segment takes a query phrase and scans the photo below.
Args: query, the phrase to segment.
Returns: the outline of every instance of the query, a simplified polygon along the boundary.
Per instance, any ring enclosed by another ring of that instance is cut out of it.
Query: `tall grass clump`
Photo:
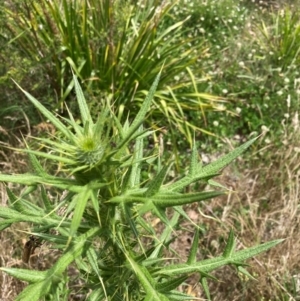
[[[204,74],[195,76],[194,64],[207,54],[204,37],[189,35],[190,28],[185,26],[190,16],[172,19],[172,10],[177,2],[154,1],[150,0],[133,3],[124,0],[80,1],[55,0],[53,1],[29,1],[6,4],[4,8],[7,17],[6,30],[6,39],[31,61],[36,63],[45,75],[47,81],[55,92],[61,109],[63,101],[72,99],[70,92],[72,88],[69,84],[71,80],[70,65],[85,88],[89,106],[98,109],[103,105],[98,100],[104,96],[109,96],[117,109],[117,115],[126,118],[128,114],[136,114],[159,69],[163,62],[165,67],[156,91],[155,104],[149,115],[149,124],[165,123],[173,133],[180,131],[191,146],[193,130],[203,131],[205,111],[210,110],[218,110],[221,99],[198,89],[199,84],[207,79]],[[194,112],[199,121],[197,126],[188,118],[189,112]]]
[[[154,149],[152,153],[144,149],[143,140],[153,132],[143,128],[142,124],[149,108],[159,80],[157,76],[138,113],[133,120],[127,120],[122,123],[114,113],[108,99],[95,122],[92,118],[82,91],[75,75],[74,83],[81,119],[79,123],[68,109],[69,118],[60,118],[54,115],[26,91],[22,90],[35,107],[55,126],[58,132],[54,138],[35,138],[41,145],[41,150],[23,149],[29,154],[33,172],[16,175],[0,174],[0,181],[22,184],[25,188],[19,195],[7,187],[8,205],[0,208],[0,226],[2,230],[20,222],[32,223],[32,235],[25,246],[25,251],[33,244],[31,251],[43,245],[62,252],[56,260],[47,270],[33,270],[8,267],[2,267],[1,270],[23,281],[28,282],[28,286],[21,292],[15,300],[62,300],[72,293],[72,283],[79,278],[79,293],[87,300],[190,300],[194,298],[177,289],[192,275],[199,275],[201,284],[208,299],[210,299],[208,284],[212,271],[224,265],[232,265],[241,273],[251,277],[245,268],[245,260],[267,250],[282,241],[276,240],[242,250],[236,250],[236,244],[232,230],[228,235],[226,246],[221,255],[199,261],[197,255],[201,225],[194,224],[194,237],[187,261],[182,262],[171,247],[175,231],[183,220],[191,221],[183,209],[183,205],[206,200],[220,195],[224,193],[213,179],[221,170],[250,146],[257,139],[252,139],[211,164],[204,166],[199,162],[197,149],[193,146],[188,173],[176,180],[169,181],[169,174],[172,164],[172,160],[161,161],[162,148]],[[208,189],[185,193],[186,188],[199,181],[207,185]],[[48,167],[58,166],[60,171],[49,173],[53,168],[44,168],[42,162]],[[144,173],[152,165],[156,173]],[[77,271],[73,275],[67,272],[70,266]],[[56,202],[50,198],[51,193],[57,193]],[[156,227],[158,219],[160,227]]]

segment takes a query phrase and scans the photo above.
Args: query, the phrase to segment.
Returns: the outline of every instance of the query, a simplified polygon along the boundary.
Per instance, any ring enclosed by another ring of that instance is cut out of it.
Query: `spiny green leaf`
[[[198,155],[198,151],[197,150],[195,140],[193,146],[192,150],[191,161],[190,166],[189,173],[191,177],[195,176],[198,171],[199,166],[201,170],[201,167],[202,169],[201,162],[199,163]]]
[[[144,119],[150,106],[160,78],[160,72],[156,77],[154,82],[151,87],[138,113],[129,128],[126,132],[124,138],[118,146],[118,148],[120,148],[130,140],[139,127],[144,121]]]
[[[101,222],[99,213],[100,213],[99,199],[98,198],[97,194],[98,190],[94,189],[92,189],[91,192],[91,200],[96,214],[98,219],[99,225],[100,226],[101,226]]]
[[[226,155],[207,165],[201,168],[201,163],[197,163],[200,165],[196,168],[198,171],[196,175],[192,175],[190,174],[186,176],[178,181],[168,186],[167,189],[173,191],[178,191],[191,184],[201,179],[210,178],[214,176],[222,169],[235,159],[248,148],[251,144],[257,140],[257,138],[253,138],[240,146]]]
[[[225,155],[213,162],[203,167],[201,170],[202,177],[204,177],[208,176],[212,174],[215,174],[225,167],[244,152],[249,146],[255,142],[258,138],[257,137],[248,141],[235,149],[226,155]]]
[[[165,228],[163,232],[160,236],[159,243],[158,241],[157,245],[149,257],[148,256],[149,259],[153,258],[159,258],[162,251],[165,246],[166,243],[170,238],[173,232],[175,227],[178,223],[180,215],[176,212],[174,212],[173,216],[169,223],[169,226]]]
[[[156,272],[158,274],[173,275],[177,275],[187,273],[200,272],[209,272],[222,266],[236,262],[240,262],[247,259],[257,255],[269,249],[282,242],[284,240],[273,240],[275,241],[268,242],[261,245],[249,248],[245,250],[239,251],[235,253],[229,258],[225,258],[222,256],[210,259],[204,260],[200,262],[190,265],[186,264],[170,265]]]
[[[235,241],[234,234],[232,230],[230,230],[229,237],[228,237],[225,249],[223,253],[223,255],[225,258],[229,258],[234,254],[235,248]]]
[[[177,291],[173,291],[169,293],[166,293],[166,297],[170,298],[167,300],[178,301],[182,301],[189,300],[194,301],[195,299],[195,297],[194,296],[190,296],[184,293],[182,293]]]
[[[247,259],[257,255],[268,250],[278,244],[284,241],[284,239],[279,239],[277,240],[276,240],[264,243],[257,246],[255,246],[248,248],[244,250],[241,250],[233,254],[231,257],[233,260],[234,261],[243,261]]]
[[[20,280],[25,281],[30,283],[34,283],[39,282],[45,279],[47,274],[46,271],[40,271],[24,269],[13,268],[9,268],[1,267],[0,270],[1,270],[14,277],[19,279]]]
[[[116,196],[108,200],[107,202],[112,203],[122,203],[120,202],[133,203],[135,202],[140,203],[147,203],[149,200],[149,198],[144,197],[141,195],[119,195],[121,196]]]
[[[102,288],[97,288],[95,289],[94,289],[88,297],[87,301],[94,301],[103,300],[103,298],[107,296],[104,296],[104,293],[104,292]]]
[[[47,173],[40,163],[37,159],[35,155],[31,153],[29,153],[29,158],[33,168],[34,168],[35,173],[39,176],[44,177],[46,177],[48,174]]]
[[[86,185],[79,194],[75,196],[76,202],[74,213],[71,224],[70,231],[70,235],[69,239],[70,239],[75,235],[78,228],[81,223],[82,218],[87,202],[91,196],[91,190],[88,185]]]
[[[129,184],[128,188],[133,188],[139,184],[140,184],[141,165],[140,162],[142,161],[143,157],[143,139],[140,137],[139,136],[136,140],[135,146],[133,160],[137,163],[133,163],[132,168],[130,173]],[[138,132],[142,132],[143,130],[143,126],[141,125],[138,130]]]
[[[192,246],[190,250],[190,251],[187,262],[188,264],[192,264],[196,262],[197,257],[197,253],[199,246],[199,229],[196,229],[196,232],[195,232],[193,241]]]
[[[52,283],[49,281],[45,280],[40,282],[29,285],[16,297],[15,301],[39,301],[42,297],[46,295],[50,289]]]
[[[41,184],[52,185],[58,188],[66,189],[75,192],[79,192],[82,190],[82,186],[77,184],[79,183],[75,180],[69,179],[50,176],[46,177],[42,177],[30,174],[14,175],[10,175],[0,174],[0,181],[7,182],[9,182],[23,184],[30,186],[33,186],[37,184]]]
[[[4,220],[8,220],[16,222],[31,222],[35,224],[46,225],[51,225],[54,227],[58,225],[61,221],[60,219],[56,219],[48,217],[46,219],[44,216],[40,216],[42,217],[24,214],[23,214],[9,208],[2,206],[0,206],[0,217],[6,219]],[[63,225],[67,227],[69,227],[70,223],[68,222],[62,222],[61,225]]]
[[[153,208],[152,210],[153,214],[155,214],[165,225],[170,226],[170,222],[165,212],[165,211],[166,210],[161,207],[155,206],[155,204],[153,204]]]
[[[15,221],[14,219],[6,219],[5,221],[1,220],[0,223],[0,231],[1,231],[11,226]]]
[[[150,274],[146,268],[138,264],[127,254],[127,259],[132,269],[136,275],[140,282],[146,292],[146,296],[145,300],[150,300],[157,301],[168,300],[167,298],[158,293],[156,289],[154,288],[155,284],[155,281]]]
[[[67,164],[70,165],[74,165],[77,163],[74,159],[70,158],[68,158],[65,156],[61,156],[52,154],[39,151],[36,151],[28,149],[23,149],[22,152],[35,155],[41,157],[48,159],[52,161],[54,161]],[[70,146],[69,147],[70,149]]]
[[[42,185],[41,187],[41,197],[43,198],[41,198],[47,212],[52,211],[53,207],[52,204],[49,199],[46,192],[45,188]]]
[[[166,297],[166,296],[159,293],[155,291],[155,294],[150,293],[146,295],[145,299],[143,300],[146,301],[170,301],[170,299]]]
[[[161,207],[167,207],[178,206],[187,204],[195,202],[198,202],[216,197],[224,194],[224,192],[214,191],[206,191],[204,192],[197,193],[183,194],[167,194],[159,193],[154,196],[156,197],[151,198],[154,204]]]
[[[204,227],[197,224],[192,220],[184,210],[182,206],[175,206],[172,208],[188,221],[194,226],[198,229],[199,229],[203,232],[205,232],[204,229]]]
[[[163,167],[163,168],[151,181],[145,193],[144,194],[145,197],[150,197],[156,194],[159,190],[164,180],[169,169],[169,166],[167,165]]]
[[[200,281],[206,296],[207,300],[211,301],[209,300],[211,300],[209,288],[208,284],[207,279],[206,277],[201,277]]]
[[[83,253],[84,245],[96,235],[100,234],[102,229],[98,227],[94,227],[89,230],[85,233],[73,239],[69,246],[66,250],[64,255],[62,255],[50,270],[52,274],[59,275],[61,275],[66,269],[69,265],[71,263],[79,256]]]
[[[174,289],[175,289],[185,281],[189,277],[186,275],[178,277],[177,278],[162,282],[161,282],[156,285],[156,289],[161,293],[167,293]]]
[[[90,247],[87,252],[87,258],[89,262],[89,263],[94,271],[100,280],[101,276],[101,272],[98,265],[98,260],[96,252],[93,247]]]
[[[238,266],[238,270],[240,274],[241,273],[247,277],[248,278],[254,280],[258,280],[252,276],[246,269],[241,266]]]
[[[50,120],[51,123],[67,137],[70,141],[74,141],[74,137],[72,133],[64,124],[60,122],[58,118],[56,117],[47,109],[36,99],[34,97],[24,90],[15,82],[15,83],[19,88],[27,97],[33,104],[46,118]]]

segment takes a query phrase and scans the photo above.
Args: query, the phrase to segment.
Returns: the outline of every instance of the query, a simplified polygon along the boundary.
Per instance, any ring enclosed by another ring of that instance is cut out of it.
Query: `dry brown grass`
[[[19,229],[26,230],[26,225],[22,225],[18,224],[4,230],[0,232],[0,239],[1,243],[0,254],[0,267],[22,267],[21,256],[23,245],[26,235],[21,233],[17,231]],[[18,280],[0,271],[0,300],[7,301],[13,301],[18,294],[26,287],[26,283]],[[5,152],[1,158],[2,172],[10,173],[16,170],[20,170],[24,169],[24,164],[26,168],[24,157],[17,154]],[[0,184],[0,198],[2,206],[7,204],[7,196],[4,184]],[[9,161],[5,161],[5,157],[9,158]],[[9,185],[11,189],[13,185]],[[17,164],[19,161],[19,165]]]
[[[299,300],[300,290],[300,263],[299,259],[300,237],[299,190],[300,138],[297,118],[291,129],[283,134],[284,146],[279,148],[273,145],[254,154],[247,169],[242,167],[246,164],[241,158],[225,170],[218,180],[228,187],[232,187],[232,192],[226,196],[204,203],[199,207],[196,203],[188,207],[187,212],[195,222],[205,225],[207,233],[203,234],[199,248],[199,259],[220,255],[223,250],[225,241],[230,229],[234,229],[238,241],[237,248],[249,247],[264,242],[285,237],[285,241],[268,252],[248,261],[250,265],[248,269],[257,280],[251,280],[240,277],[232,267],[226,267],[218,270],[213,273],[219,280],[218,282],[210,281],[210,287],[213,300],[242,300],[246,301],[255,300],[287,300],[292,301]],[[21,252],[26,236],[15,230],[21,229],[19,224],[14,227],[1,232],[1,245],[0,252],[1,266],[20,266]],[[24,288],[25,284],[3,273],[0,273],[0,300],[11,301]],[[189,250],[193,234],[189,225],[185,224],[173,246],[181,256],[183,260]],[[24,157],[13,153],[5,156],[10,159],[7,163],[3,155],[2,159],[2,172],[8,172],[24,168]],[[203,292],[193,287],[198,278],[193,278],[188,282],[189,286],[182,288],[190,291],[201,300],[205,300]],[[6,195],[2,185],[1,190],[1,199],[2,205],[6,203]],[[293,291],[292,284],[294,280],[295,286]]]
[[[8,146],[20,148],[25,147],[20,133],[31,135],[31,130],[28,123],[13,131],[8,131],[4,128],[0,126],[0,172],[5,174],[22,173],[29,172],[30,168],[27,155],[16,152],[7,148]],[[21,259],[23,247],[29,235],[20,231],[30,231],[30,225],[23,223],[18,223],[0,232],[0,239],[1,243],[0,254],[0,267],[10,267],[27,268]],[[0,271],[0,301],[13,301],[18,294],[25,288],[27,284],[12,277]],[[5,185],[0,183],[0,201],[2,206],[7,206],[7,195]],[[15,192],[22,189],[19,185],[9,183],[7,186]],[[33,129],[36,134],[39,129],[33,128]],[[42,132],[43,130],[38,131]]]

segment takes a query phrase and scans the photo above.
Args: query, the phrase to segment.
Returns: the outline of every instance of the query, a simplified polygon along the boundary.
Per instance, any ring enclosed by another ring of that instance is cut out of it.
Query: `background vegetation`
[[[33,1],[5,1],[0,10],[0,105],[0,140],[9,145],[21,145],[20,133],[39,135],[53,130],[16,88],[9,78],[14,78],[21,86],[43,102],[46,107],[63,115],[61,103],[64,99],[73,110],[74,98],[69,85],[71,81],[70,66],[74,67],[92,107],[96,113],[107,96],[114,101],[120,117],[137,111],[145,90],[149,89],[162,63],[166,66],[148,121],[155,128],[164,127],[163,136],[166,149],[176,153],[176,166],[169,177],[184,173],[194,129],[203,160],[207,162],[253,135],[262,133],[260,141],[248,156],[226,171],[218,181],[234,189],[229,196],[216,198],[209,205],[189,206],[185,209],[194,222],[203,225],[205,231],[200,240],[203,259],[220,253],[229,228],[235,229],[242,247],[284,237],[285,242],[253,261],[251,271],[258,281],[242,278],[235,271],[228,268],[215,272],[220,282],[211,282],[213,300],[297,300],[300,289],[298,250],[299,246],[298,218],[299,214],[298,194],[299,138],[298,109],[300,90],[299,70],[300,14],[296,1],[251,1],[243,0],[205,1],[181,0],[170,4],[160,1],[101,1],[108,6],[101,8],[107,15],[88,18],[99,1],[91,1],[91,7],[79,6],[85,1],[77,1],[78,7],[68,6],[68,1],[37,2]],[[3,265],[14,265],[19,255],[23,236],[16,232],[3,237]],[[7,173],[26,170],[26,158],[2,148],[0,153],[3,170]],[[9,300],[12,291],[19,291],[23,285],[2,275],[2,298]],[[190,248],[190,227],[187,223],[177,247],[182,257],[187,256],[186,249]],[[192,279],[188,286],[195,296],[204,297],[203,292],[192,289],[197,279]],[[102,26],[103,32],[92,30],[96,22]],[[155,136],[149,140],[149,148],[159,140]],[[2,203],[7,199],[3,191]],[[160,10],[150,10],[154,6]],[[110,4],[116,9],[110,10]]]

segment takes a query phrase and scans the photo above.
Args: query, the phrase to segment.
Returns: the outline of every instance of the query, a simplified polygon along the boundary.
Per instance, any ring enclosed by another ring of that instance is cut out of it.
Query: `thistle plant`
[[[66,300],[71,292],[66,288],[75,280],[66,272],[70,266],[76,269],[81,280],[80,293],[87,300],[191,300],[195,298],[176,289],[193,274],[199,274],[201,286],[210,300],[207,280],[212,277],[210,272],[224,265],[233,265],[243,274],[250,276],[244,267],[245,260],[262,252],[278,244],[281,240],[269,242],[243,250],[236,251],[234,235],[230,231],[223,254],[218,257],[197,261],[200,225],[195,225],[195,233],[187,262],[173,264],[173,259],[165,258],[166,250],[172,251],[170,246],[174,232],[183,219],[189,219],[182,205],[207,200],[225,193],[213,179],[221,170],[250,146],[256,139],[251,140],[216,161],[204,166],[199,162],[197,148],[193,148],[188,173],[176,181],[168,181],[172,160],[162,161],[159,153],[155,148],[152,154],[147,154],[142,141],[153,132],[143,128],[143,121],[150,107],[159,79],[160,73],[156,78],[138,113],[132,121],[128,120],[122,123],[114,113],[109,101],[102,109],[96,122],[93,121],[81,88],[75,75],[73,79],[81,117],[81,122],[76,121],[69,110],[69,118],[61,118],[54,115],[26,91],[22,90],[35,107],[57,128],[56,137],[46,138],[36,138],[44,149],[37,151],[28,148],[23,150],[28,153],[34,172],[20,175],[0,175],[0,181],[18,183],[27,188],[18,196],[8,188],[9,204],[0,208],[0,226],[1,230],[20,222],[32,223],[32,234],[44,244],[60,250],[61,254],[49,269],[44,271],[2,267],[1,270],[21,280],[28,282],[28,286],[21,292],[15,300],[29,301],[40,300]],[[216,189],[185,193],[185,188],[199,181],[207,183]],[[57,175],[52,175],[42,165],[44,159],[49,163],[59,165],[61,172]],[[150,166],[154,166],[157,174],[147,179],[141,171]],[[149,215],[159,219],[164,228],[158,229],[148,221]],[[48,196],[48,190],[57,192],[59,202],[54,202]],[[38,196],[41,206],[33,202]],[[60,215],[59,208],[64,208],[64,213]]]
[[[270,58],[270,63],[274,67],[280,67],[282,72],[289,70],[297,69],[300,59],[300,32],[299,11],[293,11],[288,8],[279,11],[270,18],[269,22],[261,21],[257,26],[258,29],[255,41],[264,53],[271,53]]]

